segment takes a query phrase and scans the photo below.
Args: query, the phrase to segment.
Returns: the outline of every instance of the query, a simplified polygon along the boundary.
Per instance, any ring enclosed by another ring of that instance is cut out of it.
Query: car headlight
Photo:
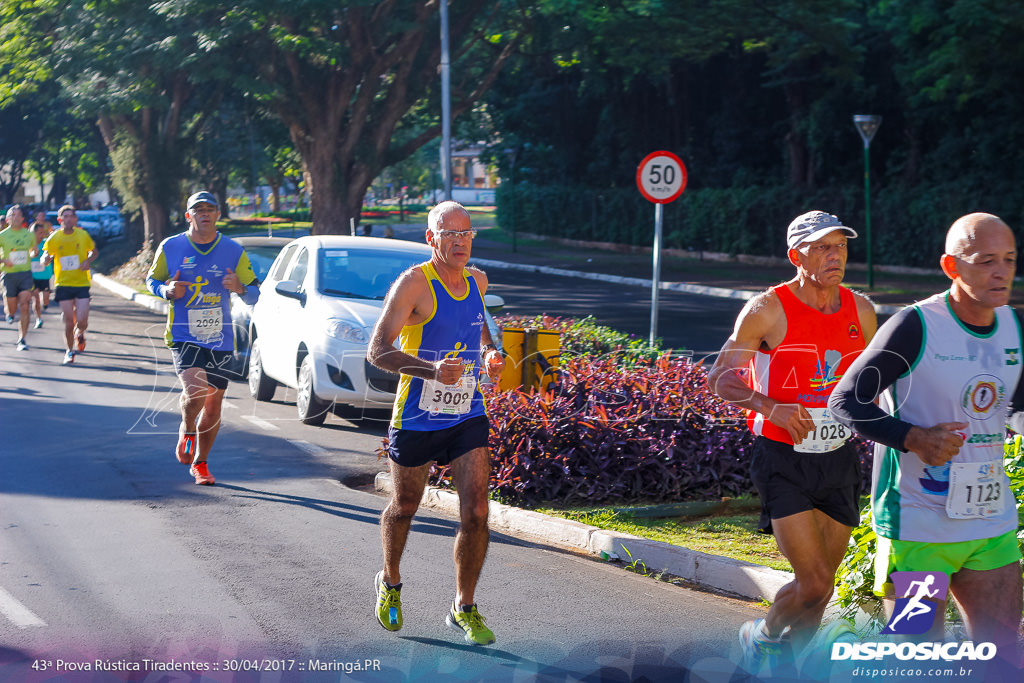
[[[355,343],[366,344],[369,340],[368,336],[363,328],[345,320],[333,318],[327,321],[326,331],[327,335],[338,339],[344,341]]]

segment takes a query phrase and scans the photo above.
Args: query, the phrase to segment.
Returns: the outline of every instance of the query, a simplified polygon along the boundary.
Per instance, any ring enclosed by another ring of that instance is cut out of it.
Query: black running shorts
[[[850,441],[830,453],[800,453],[793,450],[793,446],[759,436],[754,441],[750,475],[762,501],[762,511],[759,527],[764,533],[771,533],[771,519],[778,519],[817,508],[842,524],[853,527],[859,525],[860,458]]]
[[[22,291],[31,291],[33,286],[32,271],[19,271],[17,272],[9,272],[0,274],[0,287],[3,291],[5,297],[10,298],[17,298]]]
[[[195,368],[200,368],[206,371],[207,383],[214,388],[224,390],[228,389],[230,378],[238,375],[227,368],[232,356],[232,351],[222,351],[210,349],[191,342],[175,342],[170,346],[176,373],[179,377],[186,369]]]
[[[54,299],[58,302],[82,299],[91,299],[90,286],[61,286],[59,285],[55,287]]]

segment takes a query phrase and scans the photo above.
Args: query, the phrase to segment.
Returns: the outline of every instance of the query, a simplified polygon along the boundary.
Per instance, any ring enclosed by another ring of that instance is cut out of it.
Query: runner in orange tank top
[[[718,396],[748,411],[748,426],[757,437],[752,451],[751,475],[762,502],[762,530],[774,533],[779,548],[793,566],[794,580],[782,588],[765,618],[745,623],[739,633],[745,661],[754,674],[769,675],[789,658],[828,644],[821,642],[839,634],[830,628],[811,643],[833,591],[836,571],[844,555],[851,531],[859,520],[860,462],[854,449],[846,440],[852,433],[832,419],[826,404],[833,387],[876,330],[876,318],[871,300],[842,286],[847,256],[847,239],[858,235],[832,214],[813,210],[794,219],[787,230],[788,259],[796,268],[796,277],[749,300],[708,375],[709,386]]]

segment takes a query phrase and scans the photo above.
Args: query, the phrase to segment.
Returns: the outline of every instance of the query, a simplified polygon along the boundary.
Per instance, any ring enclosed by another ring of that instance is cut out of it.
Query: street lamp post
[[[870,175],[869,154],[870,144],[882,121],[882,117],[877,115],[853,115],[853,121],[863,141],[864,151],[865,224],[865,233],[867,256],[867,286],[869,290],[873,288],[874,283],[873,272],[870,209]]]

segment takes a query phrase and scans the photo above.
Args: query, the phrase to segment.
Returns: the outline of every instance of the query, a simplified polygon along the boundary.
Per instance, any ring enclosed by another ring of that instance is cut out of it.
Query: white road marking
[[[314,444],[300,440],[288,440],[291,444],[313,456],[321,456],[329,454],[327,450],[315,444]]]
[[[0,586],[0,612],[17,627],[22,629],[32,627],[43,627],[47,625],[44,621],[37,616],[13,596]]]
[[[274,424],[251,415],[243,415],[242,418],[254,425],[266,431],[278,431],[279,427]]]

